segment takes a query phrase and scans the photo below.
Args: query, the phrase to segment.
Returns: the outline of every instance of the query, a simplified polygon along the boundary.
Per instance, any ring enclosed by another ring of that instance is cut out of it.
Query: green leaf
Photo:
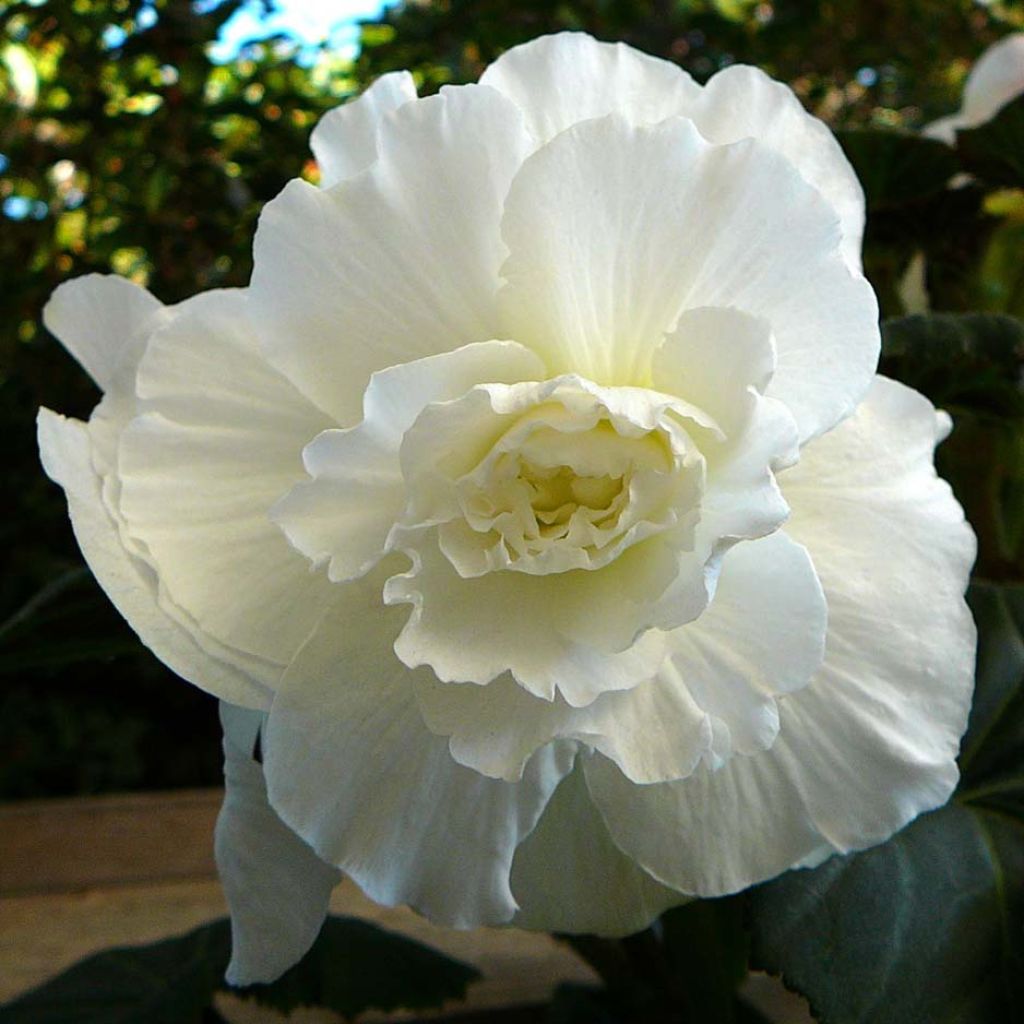
[[[230,925],[221,919],[182,936],[147,946],[110,949],[87,959],[0,1010],[0,1024],[197,1024],[207,1019],[214,992],[228,988],[223,981],[230,953]],[[353,918],[329,917],[308,956],[274,983],[231,990],[286,1013],[300,1006],[323,1007],[350,1018],[367,1010],[428,1009],[465,996],[466,987],[480,976],[477,970],[403,936]]]
[[[945,189],[949,180],[959,172],[959,163],[953,150],[944,144],[921,136],[881,130],[849,130],[836,133],[839,141],[852,164],[864,189],[869,212],[918,202]]]
[[[740,1020],[736,992],[747,973],[749,938],[744,921],[744,897],[728,897],[719,899],[697,900],[667,912],[661,919],[664,943],[681,999],[686,1007],[688,1020],[732,1024]]]
[[[621,1024],[626,1019],[615,1012],[605,991],[598,987],[569,983],[564,983],[557,988],[549,1005],[545,1017],[546,1024]]]
[[[991,120],[980,126],[957,132],[957,148],[967,169],[991,184],[1015,186],[1024,185],[1024,97],[1020,97],[1005,105]]]
[[[998,418],[1024,418],[1024,392],[1019,384],[1024,362],[1024,323],[1014,317],[996,314],[969,313],[917,315],[885,321],[882,327],[883,344],[880,371],[922,391],[935,403],[945,408],[966,409]]]
[[[977,679],[968,730],[961,745],[960,763],[962,776],[957,799],[965,803],[986,805],[1024,819],[1024,587],[1000,587],[977,584],[970,590],[970,603],[979,628]]]
[[[1018,316],[1024,316],[1024,221],[1008,219],[993,231],[988,241],[976,273],[976,308]]]
[[[237,994],[286,1013],[304,1005],[330,1009],[348,1018],[368,1010],[425,1009],[438,1007],[448,1000],[463,998],[469,984],[480,977],[476,968],[445,956],[406,937],[354,918],[329,917],[309,954],[274,983],[235,990]]]
[[[228,921],[220,920],[193,930],[187,934],[144,947],[112,949],[87,958],[50,981],[0,1009],[0,1024],[200,1024],[216,990],[221,987],[229,956],[230,934]]]
[[[1024,1002],[1024,680],[1024,589],[977,585],[970,594],[980,636],[976,695],[962,754],[963,783],[952,803],[920,818],[883,845],[857,854],[833,858],[815,870],[793,871],[752,891],[753,965],[783,976],[787,984],[807,997],[817,1016],[828,1024],[972,1024],[1021,1019]]]
[[[883,325],[883,344],[880,371],[923,392],[937,405],[954,415],[955,432],[937,451],[938,470],[952,485],[979,537],[979,554],[976,575],[993,580],[1016,581],[1024,580],[1024,389],[1020,386],[1024,364],[1024,323],[1016,318],[997,314],[933,314],[886,321]]]

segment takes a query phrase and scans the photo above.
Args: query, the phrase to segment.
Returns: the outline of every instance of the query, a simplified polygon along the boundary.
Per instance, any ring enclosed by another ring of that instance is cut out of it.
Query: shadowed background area
[[[77,553],[59,489],[43,477],[36,454],[33,419],[39,405],[86,417],[97,397],[86,376],[40,324],[41,307],[59,282],[86,272],[121,273],[169,303],[202,289],[245,285],[251,270],[251,241],[261,206],[295,176],[318,180],[306,140],[318,117],[386,71],[409,68],[424,92],[475,79],[486,64],[511,45],[550,31],[579,28],[606,39],[621,39],[678,63],[702,81],[729,62],[754,62],[794,87],[806,105],[837,128],[912,130],[957,108],[969,66],[989,44],[1024,23],[1020,4],[963,0],[565,0],[414,0],[387,7],[376,1],[261,3],[256,0],[0,0],[0,427],[3,433],[3,571],[0,581],[0,799],[215,784],[222,778],[215,700],[179,683],[140,644],[99,590]],[[955,210],[938,220],[956,244],[929,248],[932,307],[1020,313],[1024,304],[1019,255],[1024,221],[1019,196],[964,211],[971,230],[955,231]],[[936,211],[912,203],[919,169],[898,167],[892,178],[868,188],[878,219],[869,226],[867,268],[888,317],[908,311],[897,286]],[[984,509],[971,515],[983,536],[983,565],[991,578],[1020,578],[1019,562],[985,541]]]

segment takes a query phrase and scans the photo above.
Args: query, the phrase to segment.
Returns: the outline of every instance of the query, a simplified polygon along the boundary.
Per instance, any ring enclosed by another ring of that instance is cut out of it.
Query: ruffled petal
[[[587,790],[582,771],[578,767],[557,789],[536,828],[517,849],[512,868],[512,890],[520,908],[511,924],[531,930],[616,937],[639,932],[666,910],[687,900],[679,892],[658,883],[615,846]]]
[[[331,892],[342,878],[337,869],[321,861],[301,838],[285,826],[269,806],[262,768],[253,758],[255,740],[266,715],[222,703],[220,713],[224,736],[226,794],[215,829],[215,854],[219,873],[231,914],[232,952],[225,978],[232,986],[271,982],[305,955],[314,942],[327,915]]]
[[[858,848],[883,839],[919,814],[945,802],[958,781],[955,759],[965,727],[973,689],[976,630],[963,596],[976,552],[975,537],[948,485],[936,476],[932,463],[932,447],[948,434],[949,420],[916,391],[880,376],[855,416],[805,450],[800,464],[779,478],[794,512],[786,531],[810,550],[830,607],[827,654],[819,682],[783,704],[783,734],[815,786],[806,786],[806,803],[820,830],[839,850]]]
[[[770,747],[779,729],[775,697],[805,686],[823,660],[826,614],[824,596],[806,551],[780,533],[762,540],[735,546],[725,558],[714,601],[699,618],[668,635],[669,656],[654,677],[627,691],[604,693],[582,709],[558,697],[549,702],[532,695],[506,675],[483,687],[449,685],[428,677],[420,679],[416,693],[430,730],[448,737],[453,758],[491,777],[516,780],[535,751],[553,739],[572,739],[607,756],[630,781],[642,785],[687,777],[704,760],[717,767],[734,751],[746,755]]]
[[[637,126],[612,115],[567,129],[527,160],[511,186],[501,229],[510,253],[501,272],[507,281],[500,296],[507,334],[541,354],[552,373],[576,372],[600,383],[650,385],[652,354],[684,310],[707,306],[736,308],[769,323],[777,349],[777,367],[767,393],[788,405],[804,439],[824,431],[852,410],[866,390],[879,355],[877,304],[869,284],[847,267],[839,250],[840,234],[837,214],[786,158],[754,139],[712,147],[689,121],[675,117],[656,126]],[[681,181],[686,188],[668,188],[665,183]]]
[[[82,554],[103,590],[141,639],[163,663],[188,681],[228,701],[251,707],[268,707],[272,691],[253,674],[239,667],[235,655],[170,614],[158,601],[158,580],[149,563],[127,551],[121,539],[119,529],[103,501],[100,479],[93,466],[91,439],[86,425],[43,409],[39,415],[39,446],[43,465],[49,477],[65,489],[72,526]]]
[[[480,81],[508,97],[522,109],[528,126],[538,142],[545,142],[577,122],[617,113],[636,123],[657,122],[679,113],[700,94],[700,88],[681,67],[648,55],[621,43],[602,43],[583,33],[566,32],[538,38],[508,50],[486,69]]]
[[[517,108],[494,90],[476,85],[443,90],[443,94],[403,105],[380,123],[378,160],[364,173],[324,191],[296,180],[264,208],[255,240],[252,298],[267,357],[342,427],[360,420],[362,395],[373,372],[392,365],[451,350],[468,343],[504,337],[498,328],[495,299],[504,252],[498,229],[507,187],[533,144]],[[424,154],[430,154],[430,173],[424,173]]]
[[[598,755],[584,762],[588,787],[616,845],[656,880],[683,893],[710,898],[737,891],[791,868],[811,852],[828,846],[810,820],[799,789],[791,779],[802,770],[778,740],[769,752],[753,757],[734,757],[717,772],[703,766],[683,780],[638,787],[611,761]],[[839,805],[844,799],[842,792],[832,795]]]
[[[142,354],[147,336],[171,314],[150,292],[124,278],[114,275],[88,274],[63,283],[54,292],[43,310],[43,321],[48,330],[55,334],[102,390],[107,391],[121,375],[130,375]]]
[[[711,763],[716,766],[732,753],[753,754],[769,747],[776,738],[780,719],[775,697],[804,688],[818,669],[824,655],[828,607],[808,551],[780,531],[771,536],[733,546],[725,557],[713,602],[700,617],[669,634],[669,654],[656,684],[686,690],[700,710],[717,721]]]
[[[636,591],[662,590],[675,572],[671,560],[655,539],[633,547],[601,571],[563,573],[541,576],[512,572],[496,572],[469,579],[460,576],[438,548],[435,538],[425,537],[407,550],[414,559],[413,569],[388,580],[383,593],[387,604],[413,604],[413,609],[395,644],[395,653],[409,667],[428,665],[445,682],[486,684],[508,670],[528,691],[550,702],[560,692],[572,706],[587,705],[605,690],[627,689],[652,676],[664,657],[662,636],[652,630],[626,648],[634,637],[622,637],[620,618],[628,604],[639,605],[645,598]],[[613,641],[596,646],[594,641],[603,628]],[[610,649],[616,640],[624,641],[618,650]]]
[[[829,128],[803,108],[791,89],[754,67],[736,65],[717,72],[702,89],[680,67],[621,44],[602,43],[582,33],[564,33],[540,38],[507,51],[485,71],[480,81],[510,97],[523,111],[531,131],[541,143],[579,122],[617,113],[634,124],[655,123],[676,115],[693,119],[706,139],[720,145],[752,137],[781,152],[836,210],[842,223],[844,257],[852,269],[859,270],[865,206],[863,192],[850,164]]]
[[[359,96],[325,114],[314,129],[310,138],[310,145],[319,166],[321,188],[328,188],[359,173],[371,165],[377,159],[380,122],[387,114],[417,97],[416,86],[410,73],[406,71],[384,74]]]
[[[640,784],[685,776],[691,773],[713,742],[709,716],[696,704],[685,686],[662,685],[655,679],[647,679],[633,689],[602,693],[584,707],[574,707],[558,694],[550,702],[529,692],[506,674],[485,686],[457,685],[426,678],[420,680],[416,691],[424,717],[432,731],[449,738],[453,759],[490,777],[513,781],[520,778],[533,753],[554,739],[570,739],[605,754],[633,781]]]
[[[399,457],[402,438],[427,404],[455,400],[475,385],[486,382],[514,382],[545,377],[544,366],[532,352],[512,342],[489,341],[379,371],[372,376],[363,400],[363,422],[347,430],[328,430],[316,437],[304,450],[303,460],[312,480],[299,483],[272,509],[272,519],[281,526],[291,543],[317,566],[327,563],[329,580],[340,581],[366,574],[386,551],[388,535],[405,506],[406,494]]]
[[[122,433],[119,452],[120,508],[129,533],[156,567],[161,588],[174,604],[186,610],[202,631],[231,646],[283,667],[312,629],[329,598],[330,583],[310,573],[308,564],[268,518],[269,508],[303,476],[301,452],[304,445],[330,422],[264,361],[256,346],[244,292],[208,292],[190,301],[173,321],[152,338],[138,371],[137,390],[144,411]]]
[[[341,586],[341,599],[284,674],[266,730],[265,769],[272,807],[327,860],[349,874],[374,900],[385,905],[408,904],[434,921],[462,928],[509,922],[517,907],[508,883],[515,847],[532,831],[558,782],[570,771],[576,754],[571,745],[551,745],[532,759],[519,783],[491,780],[452,761],[446,740],[431,733],[423,723],[413,692],[414,675],[390,652],[403,615],[379,605],[379,581],[371,577]]]
[[[810,551],[830,609],[825,661],[811,684],[779,701],[780,732],[769,751],[730,759],[718,772],[702,767],[686,780],[637,788],[606,758],[587,762],[587,782],[617,844],[660,881],[687,892],[710,896],[736,891],[798,864],[819,861],[828,849],[846,852],[882,841],[918,815],[946,802],[957,782],[956,753],[966,722],[972,690],[975,631],[963,596],[975,550],[974,538],[949,488],[933,471],[932,449],[949,425],[916,391],[878,377],[856,415],[805,449],[800,463],[781,478],[794,514],[786,530]]]
[[[861,265],[861,248],[865,217],[864,194],[853,168],[831,130],[821,121],[807,112],[789,86],[772,79],[758,68],[736,64],[713,75],[694,102],[678,112],[693,119],[704,137],[715,144],[726,144],[752,137],[782,154],[829,203],[839,216],[842,234],[841,252],[852,271],[859,272]]]

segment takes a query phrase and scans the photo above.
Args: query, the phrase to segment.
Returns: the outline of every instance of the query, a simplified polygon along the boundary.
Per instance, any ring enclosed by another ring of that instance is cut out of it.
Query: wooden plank
[[[223,794],[219,788],[165,793],[147,793],[62,800],[30,801],[0,805],[0,896],[67,891],[90,887],[152,881],[216,877],[212,849],[212,830]]]
[[[143,944],[182,933],[227,913],[212,857],[212,830],[222,796],[220,789],[0,805],[0,1004],[95,952],[115,946]],[[443,1013],[544,1003],[561,982],[589,983],[597,979],[570,949],[546,935],[509,929],[456,930],[436,927],[405,908],[382,908],[371,902],[347,879],[332,896],[331,912],[356,916],[405,934],[477,966],[484,977],[471,988],[467,1002],[444,1008]],[[805,1003],[765,976],[753,976],[744,988],[751,1001],[777,1024],[810,1024]],[[282,1024],[283,1016],[227,995],[218,997],[218,1007],[230,1024]],[[300,1010],[288,1018],[294,1024],[325,1024],[338,1019],[314,1010]],[[409,1021],[410,1014],[366,1015],[364,1021]]]
[[[72,893],[29,895],[0,899],[0,1002],[8,1000],[93,953],[113,946],[143,944],[181,933],[227,913],[219,883],[211,880],[127,885]],[[382,908],[370,901],[348,880],[336,889],[331,905],[332,913],[353,915],[410,936],[479,967],[485,978],[472,987],[468,1004],[473,1010],[544,1002],[561,981],[592,982],[593,974],[571,951],[548,936],[511,929],[458,930],[435,927],[405,908]],[[225,1000],[229,1020],[254,1023],[281,1019],[240,1000]],[[393,1015],[365,1019],[400,1020],[404,1015]]]

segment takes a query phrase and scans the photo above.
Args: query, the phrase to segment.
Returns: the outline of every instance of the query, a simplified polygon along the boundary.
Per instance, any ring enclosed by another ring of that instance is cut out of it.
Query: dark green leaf
[[[957,132],[957,149],[961,153],[964,166],[978,176],[991,183],[1018,187],[1024,185],[1024,96],[1007,104],[989,121],[978,127]]]
[[[728,897],[720,899],[695,901],[670,911],[662,917],[663,939],[682,1003],[688,1008],[688,1019],[730,1024],[738,1020],[737,1013],[736,990],[747,974],[749,936],[744,923],[744,897]]]
[[[1016,318],[997,314],[929,314],[889,320],[883,324],[882,372],[920,390],[936,403],[946,408],[968,408],[993,417],[1024,417],[1024,396],[1020,384],[1021,371],[1024,367],[1024,323]]]
[[[144,947],[107,950],[81,962],[52,980],[0,1009],[0,1024],[200,1024],[215,991],[221,986],[223,973],[228,963],[230,936],[228,922],[223,920],[200,927],[185,935]]]
[[[988,311],[1006,313],[1019,317],[1024,314],[1024,223],[1018,220],[1008,218],[993,231],[987,242],[976,274],[975,307]]]
[[[971,595],[980,635],[976,698],[962,754],[964,781],[952,804],[920,818],[885,844],[858,854],[833,858],[815,870],[795,871],[752,892],[753,964],[783,976],[788,985],[805,995],[825,1024],[983,1024],[1021,1019],[1024,1007],[1024,750],[1024,588],[974,587]]]
[[[411,939],[360,920],[344,917],[329,917],[309,954],[275,983],[236,990],[238,994],[287,1013],[301,1006],[324,1007],[349,1018],[367,1010],[425,1009],[438,1007],[448,1000],[463,998],[469,984],[481,976],[474,967],[452,959]]]
[[[985,804],[1024,817],[1024,587],[1003,587],[975,585],[970,595],[972,610],[979,625],[978,665],[975,690],[968,730],[961,745],[960,761],[962,777],[957,799],[970,804]]]
[[[1013,317],[994,314],[935,314],[885,321],[880,371],[918,389],[954,416],[955,432],[937,451],[938,470],[951,484],[979,538],[979,555],[975,574],[991,580],[1016,581],[1024,580],[1024,389],[1020,386],[1024,360],[1024,323]]]
[[[960,169],[955,152],[943,143],[920,136],[893,131],[869,130],[837,132],[840,143],[851,162],[864,189],[869,212],[917,202],[943,190]]]
[[[557,988],[547,1011],[546,1024],[621,1024],[623,1018],[615,1012],[609,1004],[607,993],[599,987],[565,983]]]

